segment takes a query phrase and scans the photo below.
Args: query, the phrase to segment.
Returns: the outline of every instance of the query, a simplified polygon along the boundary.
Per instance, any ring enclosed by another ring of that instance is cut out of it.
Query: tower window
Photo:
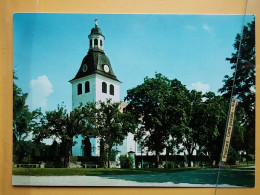
[[[82,94],[82,84],[80,82],[77,87],[78,89],[78,95]]]
[[[102,46],[103,42],[102,44],[102,40],[100,40],[100,46]]]
[[[90,41],[90,48],[92,45],[92,38]]]
[[[91,92],[90,91],[90,85],[89,81],[86,81],[85,84],[85,93]]]
[[[107,84],[104,82],[102,82],[102,91],[103,93],[107,93]]]
[[[94,45],[97,46],[98,44],[98,39],[94,39]]]
[[[110,88],[110,95],[114,95],[114,87],[111,83]]]

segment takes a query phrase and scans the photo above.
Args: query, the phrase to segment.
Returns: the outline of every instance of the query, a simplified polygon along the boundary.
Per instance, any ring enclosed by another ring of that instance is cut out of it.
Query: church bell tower
[[[87,55],[83,59],[80,67],[76,75],[73,79],[69,81],[72,85],[72,109],[76,108],[82,103],[84,104],[88,102],[107,101],[105,100],[110,99],[114,102],[120,102],[120,82],[115,75],[109,60],[104,51],[104,44],[105,38],[101,30],[98,26],[97,19],[96,20],[95,27],[91,29],[90,35],[88,36],[89,40],[89,49]],[[78,136],[80,137],[74,139],[77,143],[72,149],[72,155],[77,156],[83,156],[84,154],[83,150],[84,150],[82,143],[84,142],[82,136]],[[91,145],[91,156],[99,156],[99,144],[97,139],[92,138],[90,139]]]

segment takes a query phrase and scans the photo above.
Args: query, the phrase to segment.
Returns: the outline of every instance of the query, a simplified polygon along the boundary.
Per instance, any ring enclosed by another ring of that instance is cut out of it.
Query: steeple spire
[[[91,33],[88,37],[89,37],[90,43],[90,49],[99,49],[103,51],[104,49],[104,41],[105,37],[102,35],[102,31],[101,30],[98,26],[98,20],[97,18],[93,21],[95,21],[95,26],[96,27],[92,28]]]
[[[98,24],[98,19],[96,17],[95,21],[95,25],[97,28]]]

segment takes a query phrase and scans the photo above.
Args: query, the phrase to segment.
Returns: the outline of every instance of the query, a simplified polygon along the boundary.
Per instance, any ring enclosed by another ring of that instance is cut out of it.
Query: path
[[[202,169],[200,170],[188,171],[182,172],[163,174],[152,174],[130,175],[118,175],[96,176],[13,176],[13,185],[19,185],[42,186],[117,186],[140,187],[148,187],[146,186],[155,187],[215,187],[216,180],[217,174],[218,169]],[[219,187],[254,187],[254,168],[248,168],[246,169],[222,169],[220,173],[219,183]]]

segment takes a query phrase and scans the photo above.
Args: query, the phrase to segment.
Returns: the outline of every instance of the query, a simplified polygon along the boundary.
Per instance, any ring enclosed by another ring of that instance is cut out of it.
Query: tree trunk
[[[110,168],[110,155],[109,155],[109,151],[108,150],[106,155],[106,160],[107,160],[107,168]],[[108,149],[109,150],[109,149]]]
[[[112,147],[112,145],[110,145],[109,147],[108,145],[107,154],[107,165],[109,169],[110,167],[110,162]]]
[[[191,167],[191,156],[193,156],[189,154],[188,157],[188,167]]]
[[[159,166],[159,159],[160,161],[159,156],[160,156],[158,151],[156,151],[156,157],[155,168],[158,168]]]
[[[166,149],[166,161],[165,168],[168,169],[168,161],[169,151],[167,146]]]
[[[193,152],[193,149],[189,150],[188,151],[188,167],[191,167],[192,158],[193,154],[192,156]]]
[[[69,160],[71,153],[71,148],[72,144],[71,141],[66,141],[65,143],[65,147],[64,162],[64,166],[63,164],[64,168],[68,168],[69,166]]]
[[[91,156],[91,147],[90,138],[88,137],[87,136],[84,140],[84,159],[86,160],[90,158]]]
[[[246,157],[247,167],[249,164],[249,153],[247,149],[246,151]]]

